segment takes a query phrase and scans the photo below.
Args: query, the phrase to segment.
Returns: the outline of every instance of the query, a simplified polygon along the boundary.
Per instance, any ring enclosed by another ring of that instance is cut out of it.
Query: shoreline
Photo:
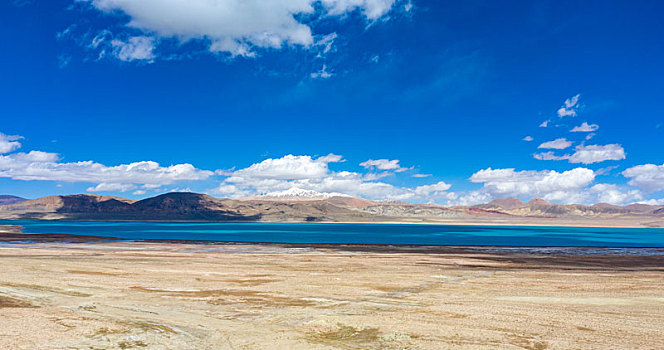
[[[493,221],[489,220],[480,222],[476,221],[436,221],[432,220],[422,221],[399,220],[395,221],[314,221],[310,222],[306,221],[217,221],[195,220],[119,220],[97,219],[71,219],[67,218],[59,219],[0,219],[0,222],[6,223],[19,221],[70,222],[125,222],[176,223],[198,223],[221,224],[311,224],[315,225],[319,224],[323,225],[336,224],[364,224],[391,225],[430,225],[453,226],[490,226],[513,227],[560,227],[564,228],[568,227],[579,228],[626,228],[649,229],[664,229],[664,218],[660,221],[641,222],[635,223],[636,218],[632,217],[622,219],[610,218],[614,222],[611,224],[604,224],[595,222],[595,218],[588,220],[582,219],[576,220],[582,222],[532,222],[527,220],[536,220],[540,221],[547,220],[555,220],[560,219],[553,217],[512,217],[517,222]],[[624,223],[620,222],[622,220],[631,222]]]
[[[323,249],[334,251],[388,254],[399,254],[403,253],[418,254],[486,254],[509,255],[539,255],[554,258],[558,256],[565,256],[648,257],[663,257],[661,262],[664,267],[664,247],[629,247],[589,246],[508,246],[486,245],[437,245],[415,244],[378,244],[338,243],[299,243],[224,241],[161,239],[126,239],[114,237],[109,237],[63,234],[55,233],[25,233],[18,231],[5,232],[0,226],[0,245],[43,244],[98,244],[109,243],[161,245],[180,246],[197,246],[204,247],[223,246],[266,247],[286,249]]]

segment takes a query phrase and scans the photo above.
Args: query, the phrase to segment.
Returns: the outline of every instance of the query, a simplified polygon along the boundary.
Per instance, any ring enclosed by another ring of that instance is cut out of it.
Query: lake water
[[[52,233],[109,237],[133,240],[187,240],[241,242],[304,243],[379,244],[454,245],[477,246],[563,247],[664,247],[664,229],[636,228],[589,228],[567,227],[443,225],[356,224],[262,223],[193,223],[171,222],[115,222],[39,221],[19,220],[21,221],[0,221],[0,224],[21,225],[26,233]]]

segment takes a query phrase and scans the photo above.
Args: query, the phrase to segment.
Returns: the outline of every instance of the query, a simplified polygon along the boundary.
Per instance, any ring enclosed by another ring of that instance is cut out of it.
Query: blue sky
[[[512,195],[526,200],[538,196],[557,203],[664,203],[664,105],[663,92],[664,63],[664,5],[657,1],[623,2],[577,1],[465,1],[461,2],[378,0],[297,0],[245,1],[241,7],[230,1],[121,0],[63,1],[12,0],[1,4],[0,103],[0,192],[32,198],[51,194],[94,193],[140,198],[174,190],[188,190],[235,198],[296,188],[382,199],[466,205]]]

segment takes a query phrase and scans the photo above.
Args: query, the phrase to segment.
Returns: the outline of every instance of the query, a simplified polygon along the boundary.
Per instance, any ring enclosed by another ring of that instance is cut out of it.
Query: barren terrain
[[[664,257],[659,249],[646,256],[603,254],[586,255],[583,249],[560,255],[519,251],[437,247],[251,245],[118,242],[79,238],[79,243],[58,243],[59,235],[38,236],[15,233],[43,243],[0,244],[0,349],[439,349],[443,348],[512,349],[664,349]],[[15,241],[10,233],[5,240]]]

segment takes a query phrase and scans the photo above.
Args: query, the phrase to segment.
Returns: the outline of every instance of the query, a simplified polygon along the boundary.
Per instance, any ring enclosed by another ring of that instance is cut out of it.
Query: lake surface
[[[19,220],[15,221],[0,221],[0,224],[19,225],[24,227],[24,233],[53,233],[118,238],[132,240],[194,240],[256,243],[260,242],[281,243],[329,243],[352,244],[406,244],[429,245],[502,246],[536,247],[664,247],[664,229],[636,228],[603,228],[507,226],[380,224],[239,223],[193,223],[171,222],[118,222],[42,221]]]

